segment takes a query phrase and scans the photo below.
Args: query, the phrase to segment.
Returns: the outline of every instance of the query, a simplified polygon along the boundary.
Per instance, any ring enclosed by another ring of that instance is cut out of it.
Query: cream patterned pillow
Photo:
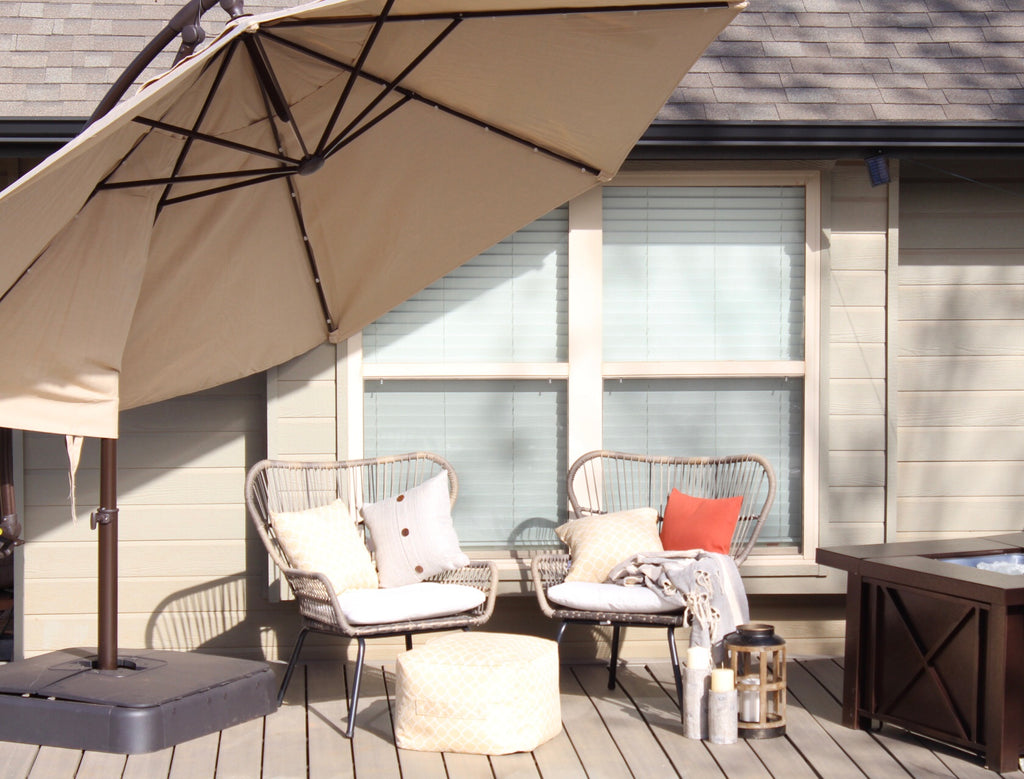
[[[655,508],[646,507],[602,515],[598,515],[572,520],[556,528],[556,533],[568,547],[572,560],[566,581],[605,582],[613,566],[639,553],[663,551],[657,527],[658,514]]]
[[[461,550],[452,522],[449,482],[447,472],[441,472],[398,496],[363,506],[361,512],[369,528],[381,587],[394,587],[414,583],[445,571],[457,569],[469,564],[469,559]]]
[[[350,589],[378,588],[377,573],[361,533],[344,503],[339,499],[332,503],[306,510],[291,512],[270,512],[270,521],[281,547],[292,566],[300,570],[324,573],[338,594]]]

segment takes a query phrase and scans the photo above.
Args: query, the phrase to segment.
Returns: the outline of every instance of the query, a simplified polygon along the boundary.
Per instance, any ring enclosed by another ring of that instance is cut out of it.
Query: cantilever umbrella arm
[[[87,121],[86,127],[105,115],[114,107],[150,63],[178,36],[182,35],[182,42],[175,58],[175,64],[186,56],[190,55],[205,38],[205,33],[199,25],[200,18],[206,11],[219,2],[232,19],[245,15],[243,8],[243,0],[189,0],[172,18],[161,32],[156,35],[140,52],[112,85]]]

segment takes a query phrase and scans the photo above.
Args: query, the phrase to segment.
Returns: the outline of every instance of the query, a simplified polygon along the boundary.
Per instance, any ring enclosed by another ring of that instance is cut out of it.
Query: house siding
[[[898,417],[897,447],[897,508],[888,540],[907,540],[1020,530],[1024,507],[1024,200],[1024,164],[1018,161],[991,164],[949,161],[935,164],[905,164],[900,196],[899,329],[895,346]]]
[[[823,347],[826,351],[827,464],[823,476],[823,500],[819,542],[823,546],[857,543],[878,543],[885,538],[886,449],[886,306],[888,235],[888,187],[872,187],[862,162],[837,163],[831,174],[831,187],[827,277],[822,282],[829,289],[827,309],[828,331]]]
[[[291,609],[267,603],[262,548],[249,527],[242,496],[246,471],[265,452],[265,380],[262,375],[197,394],[122,413],[118,450],[119,602],[118,638],[120,646],[189,650],[200,648],[240,656],[258,656],[276,649],[280,633],[291,639],[298,622]],[[25,657],[69,646],[94,646],[97,638],[97,539],[88,519],[99,498],[99,448],[97,440],[86,440],[76,481],[77,514],[72,522],[68,480],[68,460],[63,437],[26,432],[23,437],[24,490],[21,511],[24,526],[22,616],[19,632]]]

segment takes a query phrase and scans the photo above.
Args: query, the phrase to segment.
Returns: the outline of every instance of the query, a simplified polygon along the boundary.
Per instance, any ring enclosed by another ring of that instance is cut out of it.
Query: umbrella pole
[[[13,470],[13,431],[9,428],[0,428],[0,517],[16,514]]]
[[[93,516],[94,524],[98,525],[98,650],[97,669],[102,670],[114,670],[118,667],[117,652],[117,513],[117,439],[101,439],[100,507]]]

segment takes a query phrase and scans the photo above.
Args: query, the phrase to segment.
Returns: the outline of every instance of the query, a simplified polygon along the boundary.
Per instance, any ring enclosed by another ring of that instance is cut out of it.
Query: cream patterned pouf
[[[495,755],[532,750],[561,731],[558,648],[554,641],[530,636],[496,633],[476,632],[454,634],[434,639],[423,646],[400,654],[396,666],[396,688],[395,739],[398,747],[412,750],[474,753]]]

